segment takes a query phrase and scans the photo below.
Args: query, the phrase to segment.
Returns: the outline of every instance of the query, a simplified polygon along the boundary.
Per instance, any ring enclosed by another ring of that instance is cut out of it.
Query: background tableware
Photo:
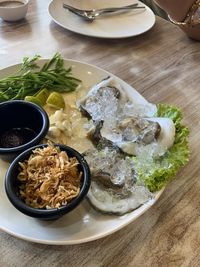
[[[143,6],[138,6],[138,4],[136,4],[125,6],[109,8],[99,9],[89,9],[91,10],[83,9],[78,9],[66,4],[63,4],[63,7],[67,9],[73,13],[83,18],[84,19],[92,22],[93,21],[97,18],[102,15],[116,15],[121,13],[119,12],[127,12],[134,9],[145,9],[145,7]]]
[[[48,116],[44,110],[44,109],[33,103],[21,100],[11,100],[0,104],[0,119],[1,123],[0,132],[0,156],[2,159],[10,161],[19,154],[30,147],[39,144],[46,134],[48,130],[49,126],[49,121]],[[16,145],[10,146],[7,142],[13,142],[13,139],[18,139],[14,142],[20,145],[14,146]]]
[[[11,164],[6,174],[5,179],[5,185],[6,193],[10,201],[16,209],[29,216],[32,217],[45,220],[52,220],[57,219],[64,215],[68,213],[79,205],[86,195],[89,189],[90,183],[90,171],[87,163],[79,152],[67,146],[61,145],[56,145],[61,151],[65,151],[69,157],[76,157],[79,163],[78,167],[79,171],[83,173],[81,185],[80,192],[77,197],[72,200],[66,205],[59,207],[61,208],[43,209],[39,209],[33,208],[25,204],[23,200],[19,196],[19,182],[17,179],[19,172],[19,162],[22,162],[28,159],[32,153],[33,150],[37,148],[42,148],[48,146],[43,144],[28,149],[18,156]]]
[[[23,19],[26,15],[28,8],[29,0],[18,0],[14,1],[10,0],[0,0],[0,18],[4,19],[3,20],[12,22],[13,21],[17,21]],[[4,5],[2,4],[6,2],[11,4],[9,5]],[[21,4],[21,5],[19,4],[20,2]],[[15,3],[16,1],[16,5]],[[18,5],[17,3],[18,1]]]
[[[73,32],[93,37],[106,38],[124,38],[138,35],[143,33],[151,29],[155,22],[155,16],[151,9],[145,5],[141,2],[138,4],[145,7],[145,10],[133,10],[129,12],[124,12],[115,16],[104,16],[104,18],[95,20],[94,23],[89,23],[71,12],[63,8],[59,0],[52,0],[49,6],[49,13],[55,23]],[[89,1],[91,0],[79,1],[79,0],[74,3],[75,8],[85,9],[102,8],[113,6],[122,6],[122,1],[110,0],[103,3],[100,1]],[[133,1],[130,0],[123,2],[123,5],[133,4]],[[73,4],[72,1],[66,0],[62,2],[71,5]]]

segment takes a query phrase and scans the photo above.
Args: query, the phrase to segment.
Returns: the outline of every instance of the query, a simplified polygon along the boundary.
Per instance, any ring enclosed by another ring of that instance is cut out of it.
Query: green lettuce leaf
[[[174,144],[162,157],[156,158],[146,159],[138,157],[134,158],[136,172],[137,172],[139,177],[139,181],[143,181],[148,188],[152,192],[160,190],[170,180],[175,176],[180,168],[186,164],[189,160],[189,146],[188,142],[189,136],[189,132],[188,128],[181,124],[182,114],[180,110],[176,107],[168,105],[162,104],[157,105],[158,110],[156,116],[159,117],[164,117],[171,118],[175,125],[176,129],[175,140]]]

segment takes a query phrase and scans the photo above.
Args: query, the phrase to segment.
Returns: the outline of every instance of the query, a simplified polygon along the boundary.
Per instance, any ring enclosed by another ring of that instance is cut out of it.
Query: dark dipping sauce
[[[13,128],[11,129],[6,131],[0,134],[0,147],[5,148],[11,148],[20,146],[25,144],[32,140],[37,135],[35,131],[33,129],[27,128]]]

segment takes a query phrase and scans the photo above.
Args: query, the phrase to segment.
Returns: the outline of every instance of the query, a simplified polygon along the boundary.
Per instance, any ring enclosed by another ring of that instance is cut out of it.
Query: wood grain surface
[[[161,102],[177,105],[182,109],[184,116],[184,122],[190,129],[190,148],[191,154],[189,164],[180,171],[175,179],[170,183],[157,203],[138,219],[121,230],[105,238],[85,244],[70,246],[51,246],[31,243],[18,239],[0,231],[0,267],[50,266],[54,267],[67,266],[74,267],[83,266],[92,267],[96,266],[123,267],[137,266],[166,267],[188,266],[195,267],[200,265],[200,147],[200,44],[187,38],[180,30],[168,22],[158,18],[154,27],[148,32],[140,36],[125,39],[109,40],[91,38],[72,33],[55,24],[48,15],[47,8],[50,0],[31,0],[30,6],[26,20],[16,23],[7,23],[0,20],[0,68],[20,62],[22,57],[40,54],[44,57],[51,57],[57,50],[66,58],[76,59],[101,67],[118,76],[133,86],[151,102],[157,103]]]

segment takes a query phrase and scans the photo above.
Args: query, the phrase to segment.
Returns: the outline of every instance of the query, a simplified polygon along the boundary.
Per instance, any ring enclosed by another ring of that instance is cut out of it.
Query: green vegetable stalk
[[[62,92],[67,92],[75,90],[81,81],[73,76],[72,77],[71,68],[65,69],[64,66],[64,61],[60,54],[56,53],[51,60],[47,61],[41,68],[37,65],[37,61],[41,56],[37,55],[32,58],[25,57],[23,60],[20,71],[15,75],[0,79],[0,102],[17,99],[24,99],[27,95],[32,96],[36,94],[44,88],[46,88],[51,91]]]
[[[158,117],[164,117],[171,118],[175,125],[176,129],[175,140],[174,144],[162,157],[156,158],[151,158],[150,163],[148,160],[146,161],[136,157],[133,159],[135,163],[135,168],[139,176],[139,180],[144,182],[151,192],[157,191],[161,189],[170,180],[174,177],[180,168],[186,164],[189,160],[189,143],[188,145],[189,132],[188,128],[182,125],[181,121],[182,117],[181,111],[176,107],[168,105],[163,104],[159,104],[157,114]]]

